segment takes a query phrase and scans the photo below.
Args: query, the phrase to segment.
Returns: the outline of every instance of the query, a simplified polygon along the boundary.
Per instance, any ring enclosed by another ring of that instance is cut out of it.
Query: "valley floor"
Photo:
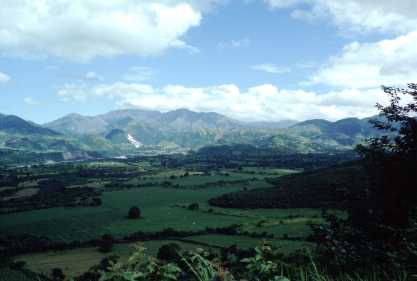
[[[12,257],[16,261],[25,261],[27,269],[47,275],[56,267],[62,268],[68,276],[77,276],[99,262],[102,258],[112,255],[117,255],[124,259],[131,253],[133,244],[142,241],[151,255],[156,255],[160,246],[172,242],[179,244],[183,250],[198,247],[221,249],[235,244],[242,248],[254,248],[263,238],[279,248],[283,254],[289,254],[295,251],[312,247],[305,239],[311,232],[309,224],[323,222],[320,209],[236,209],[215,207],[208,204],[210,199],[232,192],[271,188],[271,179],[296,173],[300,171],[274,168],[245,167],[241,169],[219,169],[208,172],[197,167],[190,169],[164,168],[154,163],[150,163],[119,161],[121,162],[100,162],[31,168],[14,171],[19,179],[16,188],[2,187],[0,192],[8,192],[10,200],[20,200],[24,202],[44,189],[45,179],[53,178],[59,181],[68,189],[93,189],[100,194],[101,205],[95,206],[50,206],[46,203],[35,210],[20,210],[15,206],[2,209],[0,216],[0,232],[2,237],[15,237],[28,234],[64,244],[79,240],[80,246],[74,249],[58,251],[54,250],[22,254]],[[100,253],[91,241],[99,239],[106,234],[111,235],[115,242],[110,252]],[[128,211],[131,206],[139,206],[142,218],[134,220],[127,218]],[[158,238],[167,229],[175,232]],[[130,237],[137,232],[141,232],[139,238]],[[150,233],[155,234],[150,238],[140,239]],[[49,196],[60,196],[55,190]],[[109,169],[114,174],[109,176]],[[190,208],[193,204],[199,207]]]

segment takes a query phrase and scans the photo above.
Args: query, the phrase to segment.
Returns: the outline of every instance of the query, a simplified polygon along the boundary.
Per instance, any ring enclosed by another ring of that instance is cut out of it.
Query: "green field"
[[[302,241],[298,241],[277,239],[263,239],[241,236],[222,235],[216,234],[209,235],[193,236],[180,241],[185,241],[196,242],[218,247],[227,247],[234,244],[239,246],[240,248],[247,249],[253,248],[260,245],[263,240],[276,247],[284,254],[289,254],[299,249],[308,248],[312,246],[312,244],[307,242]]]
[[[99,238],[104,234],[112,234],[117,240],[136,232],[157,232],[167,228],[172,228],[176,230],[197,231],[212,228],[226,227],[237,224],[241,225],[240,230],[241,234],[232,236],[216,234],[197,235],[180,239],[173,238],[184,250],[202,246],[218,248],[225,247],[235,244],[243,248],[250,248],[259,244],[262,239],[256,236],[262,233],[273,234],[268,240],[285,254],[291,253],[295,250],[312,246],[307,242],[286,239],[295,237],[301,239],[311,233],[308,222],[322,222],[320,209],[234,209],[214,207],[208,204],[209,199],[227,193],[244,190],[262,189],[271,187],[266,178],[277,177],[297,172],[292,170],[266,169],[247,167],[241,170],[224,170],[205,174],[201,172],[187,172],[180,169],[162,170],[146,165],[126,165],[110,162],[108,167],[103,163],[94,163],[85,165],[94,169],[121,168],[128,166],[130,170],[139,169],[143,171],[143,176],[130,178],[128,183],[139,188],[126,188],[116,191],[106,190],[105,185],[112,181],[98,178],[83,179],[83,185],[104,190],[101,196],[102,204],[96,207],[59,207],[6,214],[0,215],[0,235],[11,235],[28,234],[47,237],[54,241],[70,242],[75,240],[86,241]],[[131,244],[119,243],[114,246],[111,252],[106,255],[99,252],[93,247],[65,251],[37,253],[20,256],[14,259],[26,261],[29,269],[41,273],[48,273],[53,267],[60,267],[71,276],[80,274],[99,262],[103,257],[113,254],[126,258],[132,249]],[[159,247],[170,241],[164,240],[144,242],[149,254],[155,255]],[[143,218],[135,220],[128,219],[127,214],[130,206],[139,206]],[[190,210],[186,207],[192,203],[197,203],[201,207],[197,210]],[[165,181],[169,181],[171,185],[159,185]],[[150,182],[155,183],[151,186],[145,185]],[[26,188],[34,188],[32,184]],[[54,174],[53,170],[48,172]]]
[[[127,243],[125,244],[116,244],[110,253],[101,253],[94,247],[83,248],[63,251],[54,251],[32,254],[18,256],[13,259],[16,261],[25,261],[29,270],[42,274],[48,275],[54,267],[63,269],[66,274],[73,277],[81,274],[93,266],[98,264],[103,258],[113,255],[119,256],[121,261],[125,261],[134,250],[134,243]],[[212,235],[202,235],[187,237],[183,239],[173,240],[162,240],[146,241],[142,243],[146,249],[146,253],[151,256],[156,256],[158,250],[162,245],[170,243],[177,243],[181,248],[181,250],[191,250],[200,247],[209,248],[213,247],[216,249],[220,247],[226,247],[235,244],[244,249],[248,249],[257,246],[261,243],[260,239],[242,236],[235,236],[214,234]],[[284,254],[288,254],[298,250],[311,248],[312,244],[307,242],[275,239],[266,239],[267,242],[276,247]]]
[[[120,237],[138,231],[158,231],[170,227],[180,230],[198,230],[207,227],[217,227],[244,222],[248,219],[231,216],[222,216],[206,213],[199,213],[183,209],[171,207],[175,204],[204,203],[210,198],[230,190],[230,188],[213,188],[209,190],[192,191],[188,190],[177,190],[158,187],[145,188],[103,193],[103,206],[91,208],[56,208],[8,214],[0,216],[0,232],[4,234],[12,234],[29,233],[40,236],[46,236],[53,240],[62,240],[68,242],[75,240],[87,240],[96,238],[107,233]],[[128,209],[134,205],[140,206],[144,218],[134,221],[127,219]]]
[[[230,192],[241,190],[245,187],[249,189],[269,187],[265,181],[259,180],[242,183],[227,184],[227,181],[243,180],[253,176],[248,174],[232,172],[229,176],[208,176],[194,175],[174,179],[184,186],[199,185],[211,182],[225,181],[224,185],[214,186],[197,190],[168,188],[153,186],[127,190],[104,192],[102,198],[103,205],[96,207],[74,208],[54,208],[15,213],[0,216],[0,232],[4,235],[11,235],[25,233],[47,237],[53,240],[61,240],[67,242],[75,240],[83,241],[93,239],[107,233],[119,238],[137,231],[158,231],[169,227],[179,230],[199,230],[209,227],[222,227],[234,224],[246,224],[255,222],[265,215],[280,216],[281,210],[270,211],[242,211],[240,215],[236,215],[236,210],[221,210],[222,214],[203,212],[195,212],[180,208],[175,208],[174,205],[183,204],[199,203],[202,208],[208,208],[207,201],[211,198]],[[143,219],[133,221],[126,218],[129,207],[134,206],[139,206],[142,212]],[[167,171],[164,176],[181,173],[181,171]],[[156,173],[157,177],[162,177],[161,173]]]
[[[0,281],[44,281],[45,279],[41,277],[30,271],[26,270],[20,271],[22,270],[14,270],[7,268],[0,267]]]
[[[60,251],[53,251],[42,253],[24,255],[15,257],[15,261],[25,261],[29,270],[43,274],[48,275],[53,268],[61,268],[69,276],[73,277],[81,274],[85,272],[93,266],[97,265],[103,258],[113,255],[119,256],[121,261],[125,261],[134,250],[134,244],[116,244],[110,253],[102,253],[96,250],[98,248],[91,247],[72,250]],[[182,250],[190,250],[196,248],[195,244],[172,240],[157,240],[153,241],[147,241],[142,243],[145,248],[146,246],[146,254],[152,256],[156,256],[159,248],[162,245],[170,243],[176,243],[180,246]]]
[[[119,238],[137,231],[159,231],[169,227],[179,230],[200,230],[206,227],[223,227],[233,224],[242,224],[246,225],[255,223],[264,218],[281,219],[291,215],[300,215],[300,211],[295,209],[294,213],[287,209],[281,210],[257,210],[253,212],[245,210],[233,210],[216,208],[214,213],[195,211],[174,207],[175,204],[189,204],[195,202],[205,206],[208,199],[223,193],[238,189],[240,187],[214,188],[199,190],[180,190],[157,187],[136,189],[103,193],[103,205],[99,207],[81,208],[56,208],[8,214],[0,216],[1,234],[14,234],[29,233],[40,236],[45,236],[53,240],[62,240],[68,242],[75,240],[83,241],[93,239],[107,233]],[[134,205],[140,206],[144,219],[132,220],[127,219],[128,209]],[[297,232],[305,227],[305,222],[291,224],[285,224],[281,226],[273,226],[284,230],[293,229]],[[316,215],[315,211],[304,210],[307,216]],[[254,230],[263,231],[262,227]]]

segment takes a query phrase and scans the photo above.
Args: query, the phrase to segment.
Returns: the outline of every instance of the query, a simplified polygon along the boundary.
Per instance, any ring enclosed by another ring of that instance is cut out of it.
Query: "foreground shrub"
[[[101,240],[98,241],[98,251],[102,253],[106,253],[110,252],[113,247],[114,241],[115,241],[113,236],[109,234],[106,234],[102,236]]]
[[[175,243],[169,243],[160,247],[158,251],[157,258],[161,260],[168,261],[176,261],[180,258],[179,253],[181,249],[179,245]]]
[[[116,262],[111,262],[109,268],[100,271],[100,281],[174,281],[178,280],[185,281],[234,281],[238,280],[255,281],[345,281],[381,281],[385,280],[396,281],[405,281],[409,277],[405,271],[398,271],[398,274],[387,275],[385,271],[377,272],[370,269],[362,275],[358,273],[329,275],[310,259],[310,263],[303,266],[290,265],[276,258],[281,256],[277,250],[265,243],[255,248],[250,256],[240,260],[238,254],[239,250],[233,248],[229,254],[220,256],[204,249],[198,249],[181,253],[177,252],[180,258],[177,262],[169,262],[146,256],[143,246],[136,246],[136,252],[130,257],[126,263]]]
[[[100,281],[147,281],[151,280],[158,281],[163,281],[178,280],[178,277],[181,270],[176,264],[170,263],[164,263],[155,258],[145,256],[145,248],[141,246],[136,246],[136,250],[125,264],[119,262],[111,264],[107,271],[102,272]]]

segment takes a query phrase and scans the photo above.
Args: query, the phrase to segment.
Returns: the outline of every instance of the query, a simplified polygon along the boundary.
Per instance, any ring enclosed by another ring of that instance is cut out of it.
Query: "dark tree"
[[[112,235],[108,234],[104,234],[100,240],[98,242],[98,246],[99,246],[98,250],[103,253],[107,253],[110,252],[113,246],[114,242],[114,238]]]
[[[128,218],[131,219],[136,219],[141,217],[141,212],[139,208],[135,206],[134,206],[130,208],[128,214]]]
[[[189,210],[199,210],[200,208],[198,203],[193,203],[191,204],[187,207]]]
[[[98,206],[102,205],[102,201],[101,198],[97,197],[94,197],[92,200],[92,206]]]
[[[365,161],[370,177],[370,183],[369,188],[363,196],[367,199],[362,201],[367,208],[355,208],[357,212],[352,212],[354,222],[366,223],[366,220],[372,219],[388,226],[404,228],[409,226],[410,213],[415,206],[417,198],[417,84],[409,84],[407,89],[388,87],[383,87],[384,92],[388,94],[390,101],[389,106],[376,105],[380,112],[379,117],[372,120],[373,125],[385,133],[379,137],[372,138],[366,146],[359,146],[358,150]]]
[[[108,271],[108,268],[113,264],[114,264],[119,261],[120,257],[116,255],[113,255],[106,257],[101,260],[99,265],[98,268],[99,270],[104,271]]]
[[[53,268],[51,274],[52,280],[55,281],[61,281],[65,280],[65,276],[61,268]]]
[[[390,102],[388,106],[376,105],[381,114],[372,120],[373,125],[380,130],[380,135],[369,140],[367,144],[358,146],[358,150],[361,156],[369,179],[366,185],[349,189],[349,218],[345,220],[330,214],[323,214],[328,224],[312,226],[315,233],[310,238],[318,244],[317,253],[320,261],[336,272],[356,270],[370,265],[388,271],[398,265],[405,265],[414,266],[417,262],[417,250],[415,244],[417,233],[415,226],[417,201],[417,84],[409,84],[407,89],[383,87],[384,92],[388,95]]]
[[[26,263],[25,261],[16,261],[10,264],[10,268],[11,268],[15,270],[21,270],[25,267]]]
[[[99,281],[100,277],[101,277],[101,273],[99,272],[94,271],[89,271],[77,277],[73,280],[76,281]]]
[[[179,245],[175,243],[170,243],[161,246],[158,251],[157,258],[161,260],[170,261],[170,262],[178,260],[179,256],[180,258],[179,254],[178,254],[181,249]]]

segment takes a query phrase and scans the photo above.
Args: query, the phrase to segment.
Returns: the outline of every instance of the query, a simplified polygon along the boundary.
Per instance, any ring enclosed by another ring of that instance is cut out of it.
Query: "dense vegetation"
[[[417,261],[416,238],[417,169],[417,84],[410,84],[407,89],[383,87],[390,99],[390,104],[385,107],[378,104],[381,114],[386,118],[372,121],[377,129],[387,132],[383,136],[371,139],[367,145],[358,148],[363,159],[370,184],[352,194],[348,210],[349,218],[341,220],[329,215],[329,225],[316,228],[316,237],[321,243],[320,251],[322,256],[334,270],[358,268],[364,264],[371,264],[377,266],[382,270],[388,270],[400,267],[407,267],[410,273],[415,273]],[[412,101],[407,104],[404,100]]]
[[[356,162],[350,162],[344,164],[297,174],[290,175],[279,178],[268,180],[275,187],[259,190],[241,191],[222,195],[209,201],[211,205],[228,208],[338,208],[343,209],[347,207],[349,196],[353,190],[361,188],[368,184],[366,175],[360,163]]]

